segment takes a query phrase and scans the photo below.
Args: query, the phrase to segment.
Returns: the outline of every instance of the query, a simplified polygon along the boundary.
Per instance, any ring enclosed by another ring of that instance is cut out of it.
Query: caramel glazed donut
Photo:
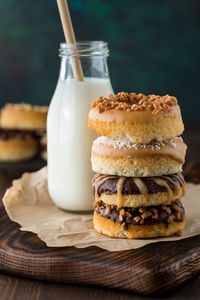
[[[39,138],[45,134],[46,130],[46,120],[48,108],[44,107],[32,106],[28,104],[8,104],[1,110],[0,123],[0,161],[6,161],[8,162],[25,160],[34,157],[38,153],[39,145]]]
[[[141,178],[112,176],[108,175],[96,174],[93,180],[92,189],[93,196],[95,197],[94,208],[95,208],[93,220],[94,228],[100,233],[117,238],[149,238],[163,236],[168,236],[176,234],[181,234],[185,224],[185,214],[183,206],[179,199],[184,194],[185,188],[185,184],[184,179],[181,173],[171,175],[156,177],[147,177]]]
[[[29,104],[23,104],[25,103],[18,104],[14,104],[8,103],[1,111],[0,123],[0,127],[5,129],[32,130],[37,130],[39,131],[46,130],[46,122],[48,110],[48,107],[44,106],[33,106]]]
[[[40,154],[43,160],[47,160],[47,138],[46,133],[40,140]]]
[[[93,172],[94,171],[98,173],[131,177],[159,176],[163,174],[173,174],[182,171],[182,166],[185,160],[186,146],[181,137],[177,137],[160,142],[154,141],[148,144],[138,144],[116,140],[103,136],[99,137],[93,142],[91,159]]]
[[[33,134],[28,131],[0,129],[0,161],[3,162],[9,162],[20,161],[28,159],[33,157],[37,154],[38,150],[38,143]]]
[[[182,134],[184,127],[179,106],[176,98],[168,95],[163,96],[151,95],[146,96],[142,94],[129,93],[131,94],[122,92],[114,96],[110,94],[108,98],[102,96],[95,100],[89,113],[88,126],[101,135],[109,137],[113,139],[127,141],[139,144],[145,144],[150,142],[153,140],[161,141],[173,138]]]

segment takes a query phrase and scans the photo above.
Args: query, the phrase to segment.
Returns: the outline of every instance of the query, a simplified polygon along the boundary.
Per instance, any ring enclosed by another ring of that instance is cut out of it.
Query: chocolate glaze
[[[7,129],[0,129],[0,139],[2,140],[6,140],[14,138],[16,138],[16,137],[21,139],[25,139],[26,136],[29,135],[33,136],[34,133],[31,131],[23,130]]]
[[[35,137],[40,139],[41,138],[45,135],[46,135],[46,130],[41,130],[43,129],[34,131],[34,133]]]
[[[41,138],[46,132],[42,130],[38,131],[40,130],[35,131],[33,130],[29,130],[11,129],[2,129],[1,127],[0,132],[0,140],[8,140],[14,138],[25,139],[27,135],[28,136],[31,136],[37,139]]]
[[[40,151],[47,151],[47,145],[43,144],[41,145],[40,146]]]
[[[158,215],[157,219],[153,219],[152,217],[149,217],[145,219],[143,225],[150,225],[164,222],[168,227],[168,218],[172,216],[173,218],[173,222],[182,222],[185,212],[181,202],[177,200],[171,203],[171,205],[165,205],[165,207],[170,208],[170,213],[168,213],[164,210],[162,205],[145,207],[144,209],[148,211],[153,212],[153,208],[158,210]],[[141,217],[142,213],[138,210],[141,208],[135,208],[123,207],[124,211],[130,213],[131,217],[129,217],[125,215],[122,222],[120,219],[120,209],[116,206],[110,206],[110,213],[106,215],[106,207],[105,205],[102,201],[101,204],[95,208],[96,212],[102,216],[115,222],[117,222],[121,224],[125,222],[126,227],[130,224],[137,225],[141,225],[140,223],[133,219],[138,216]],[[176,212],[174,211],[173,206],[174,204],[178,206],[180,210],[180,218],[177,218]]]
[[[113,178],[109,178],[102,184],[98,187],[98,191],[97,192],[99,196],[103,193],[106,193],[107,195],[116,194],[117,192],[117,184],[120,177],[113,176],[115,177]],[[153,194],[159,192],[165,192],[167,191],[166,187],[162,186],[159,185],[154,182],[153,178],[149,177],[141,177],[140,179],[143,181],[147,188],[148,194]],[[140,190],[139,189],[132,178],[128,176],[125,180],[122,191],[122,194],[125,195],[141,194]],[[180,187],[181,186],[183,185],[181,181],[175,174],[172,175],[166,175],[169,177],[175,182],[179,183]],[[174,191],[175,187],[172,182],[168,181],[170,180],[165,179],[165,176],[162,176],[162,180],[164,178],[167,183],[172,191]],[[92,191],[93,197],[95,194],[95,190],[94,183],[92,187]]]

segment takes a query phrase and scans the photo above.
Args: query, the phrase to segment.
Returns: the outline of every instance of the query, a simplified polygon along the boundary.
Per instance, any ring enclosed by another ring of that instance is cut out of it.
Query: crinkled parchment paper
[[[29,231],[37,234],[39,238],[43,241],[50,247],[74,246],[80,248],[82,248],[94,245],[110,251],[118,251],[138,248],[148,244],[160,241],[174,241],[200,234],[200,184],[196,185],[189,183],[186,186],[186,195],[181,199],[185,208],[187,221],[182,236],[176,236],[167,238],[145,239],[135,240],[117,239],[106,237],[94,231],[92,224],[92,214],[82,214],[70,213],[60,210],[52,201],[48,193],[47,184],[47,169],[46,167],[36,172],[23,174],[22,179],[14,180],[12,187],[7,190],[3,199],[4,206],[10,219],[20,224],[22,231]]]

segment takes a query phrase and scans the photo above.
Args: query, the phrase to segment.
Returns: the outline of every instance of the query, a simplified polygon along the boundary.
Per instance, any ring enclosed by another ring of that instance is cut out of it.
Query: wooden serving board
[[[154,243],[139,249],[120,252],[110,252],[94,247],[82,249],[77,249],[73,247],[65,248],[49,248],[34,234],[20,231],[17,224],[9,220],[5,211],[2,203],[0,203],[0,272],[26,277],[50,281],[82,284],[127,290],[143,294],[154,294],[158,295],[165,294],[174,290],[188,280],[200,273],[200,236],[198,236],[175,242]]]
[[[17,223],[10,221],[0,199],[0,272],[15,275],[43,280],[58,282],[75,283],[85,285],[89,285],[120,289],[147,295],[166,295],[166,293],[171,292],[198,274],[200,274],[200,235],[179,241],[171,242],[154,243],[138,249],[120,252],[110,252],[94,247],[79,249],[73,247],[57,248],[48,248],[35,234],[20,231]],[[5,190],[11,183],[12,178],[16,175],[16,171],[7,167],[4,169],[0,164],[0,196],[1,198]],[[185,177],[190,181],[200,183],[200,163],[195,162],[189,165],[185,172]],[[19,177],[24,170],[17,165],[15,169],[19,170]],[[31,165],[27,162],[25,166],[31,172]]]

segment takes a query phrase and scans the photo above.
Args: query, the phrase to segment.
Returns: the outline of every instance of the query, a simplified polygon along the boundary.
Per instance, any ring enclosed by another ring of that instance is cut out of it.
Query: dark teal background
[[[68,0],[77,40],[104,40],[109,42],[110,53],[109,66],[112,83],[115,91],[131,91],[147,93],[170,94],[178,97],[185,120],[200,120],[200,78],[199,74],[200,64],[200,0],[110,0]],[[49,104],[56,85],[59,69],[58,46],[64,39],[56,4],[56,0],[0,0],[0,104],[10,101],[21,102],[29,102],[37,104]]]

